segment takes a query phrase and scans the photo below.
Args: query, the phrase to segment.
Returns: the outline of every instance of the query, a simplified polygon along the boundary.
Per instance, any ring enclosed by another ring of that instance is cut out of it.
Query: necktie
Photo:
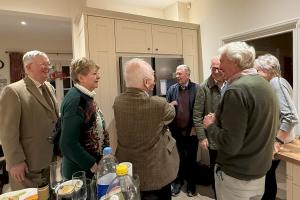
[[[53,104],[49,94],[46,87],[47,87],[44,83],[41,87],[42,89],[42,93],[45,99],[50,107],[53,108]]]

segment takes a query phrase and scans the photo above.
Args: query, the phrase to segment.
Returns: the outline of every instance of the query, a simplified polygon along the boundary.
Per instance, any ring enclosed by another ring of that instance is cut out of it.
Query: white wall
[[[189,9],[187,7],[187,3],[177,2],[169,6],[164,9],[163,8],[164,15],[164,19],[176,21],[187,22],[189,22]]]
[[[164,14],[162,9],[149,8],[142,6],[134,6],[123,3],[119,1],[113,0],[100,0],[102,1],[96,0],[86,0],[86,6],[89,7],[98,8],[102,9],[115,11],[119,12],[123,12],[133,14],[151,17],[158,18],[164,18]]]
[[[16,0],[1,0],[0,9],[1,10],[17,11],[20,12],[33,13],[46,15],[50,15],[64,17],[74,17],[79,14],[82,8],[85,4],[85,0],[41,0],[43,1],[37,0],[28,0],[24,1]]]
[[[164,9],[164,15],[165,19],[169,20],[173,20],[175,21],[179,19],[178,10],[178,3],[175,3],[169,6]]]
[[[220,46],[220,42],[223,37],[248,31],[252,29],[268,26],[280,22],[300,17],[300,0],[228,0],[224,1],[216,0],[193,0],[189,15],[190,21],[192,23],[200,24],[202,51],[204,71],[204,78],[209,77],[209,67],[211,58],[218,53],[217,50]]]

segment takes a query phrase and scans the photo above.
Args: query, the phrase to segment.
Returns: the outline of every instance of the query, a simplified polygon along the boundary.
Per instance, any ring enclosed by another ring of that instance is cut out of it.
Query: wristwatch
[[[276,136],[275,139],[275,141],[281,144],[285,144],[283,143],[285,142]]]

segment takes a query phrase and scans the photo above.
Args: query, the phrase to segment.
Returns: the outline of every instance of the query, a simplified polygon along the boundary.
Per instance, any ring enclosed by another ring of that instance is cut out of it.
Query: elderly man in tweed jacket
[[[132,162],[133,166],[133,173],[138,174],[140,182],[141,199],[152,199],[171,200],[171,183],[176,177],[179,166],[179,158],[175,141],[166,127],[175,118],[175,111],[174,106],[168,103],[163,98],[155,96],[149,96],[147,92],[152,90],[155,84],[154,79],[154,72],[149,64],[140,59],[132,59],[125,64],[124,75],[127,90],[116,98],[113,106],[116,123],[117,134],[118,138],[117,143],[116,157],[120,162],[127,161]]]
[[[48,56],[43,52],[34,50],[26,53],[23,57],[24,68],[26,75],[23,79],[9,85],[4,88],[0,96],[0,113],[2,117],[0,119],[0,137],[9,174],[9,181],[12,190],[36,187],[44,181],[49,179],[49,172],[48,167],[53,157],[53,144],[48,142],[48,137],[52,135],[58,116],[58,109],[55,97],[54,89],[51,84],[46,81],[48,76],[51,65]]]

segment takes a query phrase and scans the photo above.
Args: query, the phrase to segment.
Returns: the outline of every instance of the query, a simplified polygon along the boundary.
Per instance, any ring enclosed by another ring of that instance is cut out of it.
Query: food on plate
[[[74,189],[74,185],[62,185],[58,190],[58,194],[61,195],[67,195],[72,193]]]
[[[31,195],[31,196],[25,198],[24,200],[38,200],[38,196],[36,193],[35,195]]]
[[[27,192],[22,192],[15,194],[11,196],[4,197],[0,198],[0,200],[19,200],[19,197],[25,194]]]

